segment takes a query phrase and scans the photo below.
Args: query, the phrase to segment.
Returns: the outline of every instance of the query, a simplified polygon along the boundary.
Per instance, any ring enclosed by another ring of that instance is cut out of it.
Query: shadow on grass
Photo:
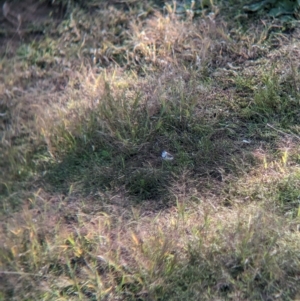
[[[146,201],[161,202],[167,206],[176,199],[170,190],[174,179],[185,171],[189,171],[192,177],[210,177],[221,182],[222,178],[221,170],[228,172],[238,172],[231,157],[236,158],[241,151],[239,139],[232,130],[222,125],[229,122],[222,115],[212,121],[205,117],[201,109],[196,107],[195,99],[182,99],[173,103],[162,102],[157,104],[157,114],[150,117],[147,105],[134,102],[132,107],[119,108],[120,100],[116,99],[106,101],[104,97],[103,104],[97,110],[86,114],[83,122],[90,125],[89,120],[94,120],[94,125],[75,138],[73,134],[64,129],[59,133],[61,142],[63,137],[71,136],[72,146],[67,153],[63,154],[59,160],[47,166],[47,172],[43,180],[49,191],[59,191],[65,194],[69,192],[71,187],[82,195],[94,194],[98,191],[108,191],[115,192],[122,188],[131,204],[137,204]],[[173,153],[174,161],[164,161],[160,155],[164,149]],[[74,120],[82,130],[85,126]],[[64,153],[64,147],[61,143],[61,153]],[[106,124],[110,125],[108,130]],[[88,140],[82,137],[89,137]]]
[[[174,180],[187,170],[193,179],[209,178],[222,184],[223,176],[227,174],[238,176],[240,172],[244,173],[251,168],[256,161],[252,153],[258,147],[273,148],[281,134],[268,126],[272,124],[281,129],[293,129],[296,123],[300,122],[296,104],[300,101],[297,91],[288,94],[286,90],[287,82],[282,82],[273,70],[263,75],[260,83],[253,88],[253,100],[245,107],[245,99],[250,96],[238,92],[258,79],[244,77],[236,80],[237,88],[233,97],[219,91],[223,101],[214,99],[209,95],[217,88],[209,82],[202,82],[199,89],[200,78],[195,75],[187,81],[177,78],[169,79],[166,84],[170,87],[167,94],[151,102],[141,92],[131,93],[129,98],[125,91],[116,93],[113,86],[106,82],[104,90],[100,96],[101,102],[93,108],[76,115],[81,117],[71,121],[70,129],[62,126],[51,129],[51,141],[53,148],[57,150],[57,160],[46,167],[47,173],[43,180],[48,190],[66,194],[72,190],[83,196],[95,194],[99,191],[115,193],[122,190],[130,204],[140,204],[144,201],[162,202],[166,207],[175,201],[174,195],[171,191]],[[175,155],[173,161],[164,161],[160,156],[164,149]]]

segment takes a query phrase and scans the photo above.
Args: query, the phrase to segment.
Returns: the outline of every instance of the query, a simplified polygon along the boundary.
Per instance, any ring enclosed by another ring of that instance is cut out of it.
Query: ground
[[[36,2],[27,0],[21,3],[0,1],[4,12],[0,20],[0,168],[0,300],[300,300],[299,282],[300,278],[300,185],[299,42],[300,29],[298,25],[243,12],[243,1],[232,1],[231,5],[211,1],[196,9],[186,10],[178,3],[139,1]],[[163,160],[161,154],[165,149],[175,157],[170,161]]]

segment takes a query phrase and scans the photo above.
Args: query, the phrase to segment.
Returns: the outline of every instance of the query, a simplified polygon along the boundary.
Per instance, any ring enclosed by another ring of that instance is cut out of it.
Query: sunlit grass
[[[128,7],[106,6],[94,10],[95,18],[78,7],[55,29],[38,42],[22,42],[14,53],[4,55],[1,66],[7,73],[0,91],[3,101],[0,105],[1,154],[0,199],[1,211],[0,246],[0,300],[198,300],[200,295],[202,300],[297,300],[300,293],[298,286],[300,273],[299,240],[300,209],[299,130],[299,73],[294,66],[298,58],[288,34],[283,47],[271,50],[272,37],[267,37],[271,24],[233,29],[239,22],[226,24],[216,3],[208,2],[198,19],[195,12],[178,15],[174,5],[167,5],[165,10],[159,11],[148,3],[137,4],[134,0]],[[161,156],[163,150],[173,153],[174,159],[166,162]]]

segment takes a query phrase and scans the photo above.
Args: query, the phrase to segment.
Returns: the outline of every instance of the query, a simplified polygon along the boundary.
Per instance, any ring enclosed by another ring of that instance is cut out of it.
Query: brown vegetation
[[[299,154],[299,28],[286,34],[278,21],[249,19],[242,15],[235,19],[231,10],[218,3],[208,3],[201,11],[201,17],[191,10],[180,16],[173,4],[165,3],[165,8],[146,1],[120,1],[116,3],[89,1],[84,6],[76,5],[66,8],[63,3],[53,7],[35,2],[29,5],[37,5],[35,12],[68,11],[63,19],[59,20],[60,15],[51,14],[33,28],[24,22],[13,25],[9,20],[15,4],[6,3],[8,9],[0,22],[9,22],[10,29],[3,27],[0,67],[0,209],[0,300],[276,300],[299,300],[300,260],[299,208],[300,185]],[[163,161],[160,155],[164,149],[175,155],[173,161]]]

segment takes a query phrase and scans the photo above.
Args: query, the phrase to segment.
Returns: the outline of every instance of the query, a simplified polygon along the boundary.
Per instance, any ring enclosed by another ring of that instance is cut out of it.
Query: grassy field
[[[242,12],[243,1],[231,1],[230,5],[208,1],[205,7],[186,11],[170,2],[129,1],[90,1],[82,5],[68,5],[64,19],[54,19],[32,27],[19,21],[18,28],[0,32],[0,169],[0,300],[173,300],[254,300],[300,300],[300,27]],[[161,158],[163,149],[173,154],[174,160],[166,161]]]

